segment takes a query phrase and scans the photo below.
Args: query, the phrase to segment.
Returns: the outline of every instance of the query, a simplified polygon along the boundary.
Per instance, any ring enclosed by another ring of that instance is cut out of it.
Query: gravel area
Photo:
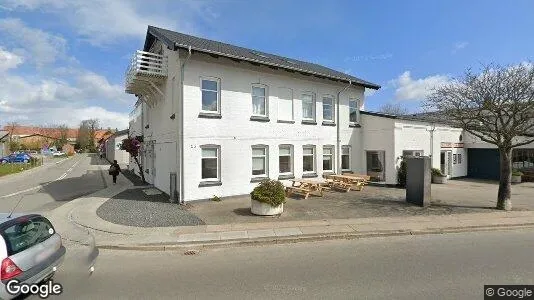
[[[176,203],[170,203],[167,194],[152,195],[148,196],[143,192],[141,187],[136,189],[129,189],[115,196],[107,201],[97,209],[97,215],[107,221],[117,224],[140,227],[159,227],[182,226],[204,225],[205,223],[195,215],[189,212]]]

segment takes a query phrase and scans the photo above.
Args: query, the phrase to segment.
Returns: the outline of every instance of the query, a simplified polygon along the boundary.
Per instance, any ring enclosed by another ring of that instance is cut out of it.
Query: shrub
[[[285,203],[285,188],[283,184],[279,181],[275,180],[265,180],[260,183],[251,193],[251,199],[261,202],[266,203],[274,207],[276,207],[284,203]]]
[[[441,170],[436,168],[432,168],[431,170],[432,176],[436,176],[440,177],[444,176],[441,171]]]
[[[407,167],[406,161],[403,159],[401,162],[399,167],[397,171],[397,180],[398,186],[403,187],[407,186],[406,185]]]
[[[513,170],[512,175],[513,176],[522,176],[524,175],[521,171],[517,170]]]
[[[215,195],[211,198],[211,201],[220,202],[221,201],[220,197],[219,197]]]

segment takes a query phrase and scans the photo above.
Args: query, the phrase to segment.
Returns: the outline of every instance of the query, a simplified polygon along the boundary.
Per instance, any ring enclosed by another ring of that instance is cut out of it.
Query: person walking
[[[116,184],[117,176],[120,174],[121,170],[119,165],[117,162],[117,160],[114,160],[112,164],[110,166],[109,170],[109,174],[112,175],[113,179],[113,184]]]

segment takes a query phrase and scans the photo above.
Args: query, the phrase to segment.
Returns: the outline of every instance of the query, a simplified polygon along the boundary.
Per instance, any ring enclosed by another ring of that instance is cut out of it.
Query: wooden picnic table
[[[347,192],[354,186],[352,185],[356,186],[353,188],[358,191],[362,190],[364,185],[367,184],[367,178],[361,177],[362,176],[347,175],[343,175],[333,174],[326,177],[331,180],[332,180],[331,185],[336,188],[341,189]]]
[[[285,189],[288,195],[292,193],[302,194],[306,199],[310,194],[314,194],[319,196],[323,196],[323,191],[326,187],[322,186],[326,183],[324,181],[320,181],[304,179],[291,179],[292,186]]]

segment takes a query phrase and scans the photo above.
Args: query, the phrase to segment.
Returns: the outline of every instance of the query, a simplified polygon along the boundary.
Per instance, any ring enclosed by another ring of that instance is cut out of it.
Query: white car
[[[55,157],[65,156],[67,154],[61,151],[56,151],[55,153],[54,151],[52,155]]]

